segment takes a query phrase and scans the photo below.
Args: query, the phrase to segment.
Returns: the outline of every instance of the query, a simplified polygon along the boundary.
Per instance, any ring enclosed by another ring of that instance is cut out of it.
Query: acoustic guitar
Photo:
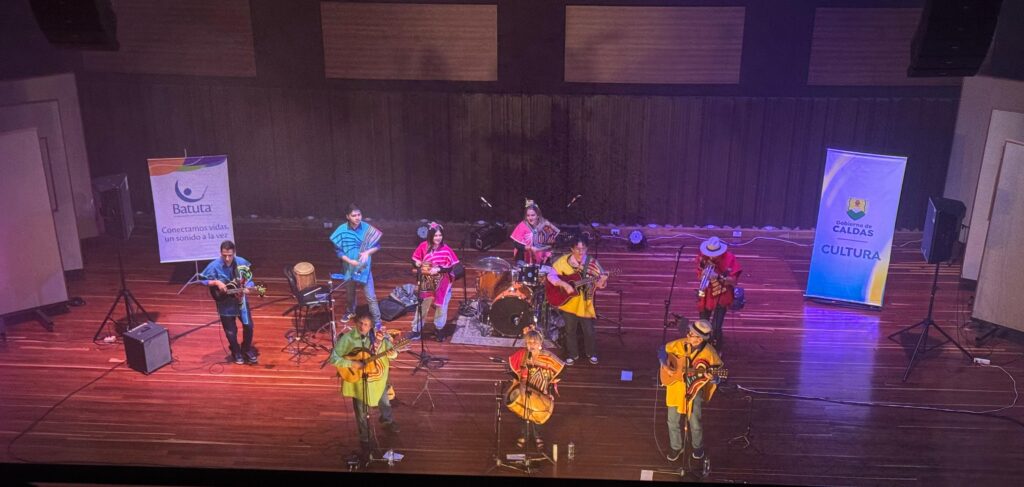
[[[689,374],[696,373],[699,369],[683,367],[685,362],[682,358],[669,353],[667,363],[660,366],[659,374],[661,385],[666,386],[671,385],[679,381],[683,380],[684,374]],[[715,367],[713,368],[704,369],[701,375],[707,377],[715,377],[723,379],[728,378],[728,370],[722,367]]]
[[[248,294],[255,294],[261,297],[265,296],[267,288],[263,283],[256,283],[253,287],[249,288],[241,286],[235,279],[226,283],[226,290],[222,291],[216,287],[210,287],[209,292],[214,301],[219,302],[223,302],[233,298],[240,300],[248,288]]]
[[[601,275],[589,277],[583,277],[575,273],[566,275],[559,274],[559,278],[572,286],[574,290],[572,293],[568,293],[559,286],[550,283],[549,281],[545,280],[545,296],[547,301],[550,305],[558,307],[563,305],[570,299],[581,291],[585,287],[595,283],[600,280]],[[616,273],[616,271],[608,271],[604,275],[611,275]]]
[[[358,370],[351,367],[337,367],[340,376],[345,382],[354,383],[360,381],[366,375],[370,375],[378,372],[379,367],[376,361],[389,353],[391,349],[382,351],[376,354],[371,354],[366,348],[360,347],[345,355],[345,358],[351,361],[359,361],[365,364],[363,368]],[[392,349],[396,350],[408,344],[412,340],[407,338],[399,341],[394,344]]]

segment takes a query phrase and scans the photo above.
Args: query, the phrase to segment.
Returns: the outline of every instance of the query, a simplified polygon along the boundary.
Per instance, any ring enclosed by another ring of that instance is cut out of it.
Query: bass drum
[[[523,284],[515,283],[499,294],[492,303],[488,315],[488,320],[493,329],[502,336],[509,337],[520,337],[524,327],[536,324],[532,304],[532,290]]]

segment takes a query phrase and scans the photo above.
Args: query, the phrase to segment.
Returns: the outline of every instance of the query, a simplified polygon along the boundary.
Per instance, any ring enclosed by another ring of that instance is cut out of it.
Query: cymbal
[[[478,260],[475,265],[472,266],[473,269],[491,272],[507,272],[511,270],[511,265],[502,258],[490,256],[492,257],[484,257]]]

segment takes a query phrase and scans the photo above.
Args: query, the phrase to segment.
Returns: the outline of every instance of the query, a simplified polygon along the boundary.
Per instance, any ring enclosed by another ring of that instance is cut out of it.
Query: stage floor
[[[344,472],[348,454],[358,447],[351,402],[340,397],[334,369],[321,367],[326,351],[297,362],[285,348],[294,323],[287,311],[293,303],[281,270],[299,261],[313,262],[322,281],[337,263],[320,221],[253,221],[236,224],[238,254],[253,262],[256,276],[270,287],[267,297],[254,300],[255,342],[261,353],[259,366],[226,363],[227,348],[212,301],[200,285],[176,294],[193,266],[159,264],[154,225],[141,223],[124,249],[128,288],[170,336],[173,362],[148,376],[127,368],[123,344],[94,343],[92,337],[119,290],[115,244],[99,240],[82,242],[86,265],[83,275],[69,283],[70,294],[87,302],[53,318],[57,327],[50,333],[30,319],[8,325],[7,341],[0,344],[0,454],[3,462],[229,468]],[[972,365],[951,343],[927,354],[904,383],[901,379],[918,335],[916,329],[897,343],[886,336],[926,316],[933,268],[921,260],[917,233],[897,233],[883,310],[871,311],[808,302],[802,296],[809,264],[811,231],[748,232],[725,241],[742,244],[753,236],[771,237],[732,247],[745,268],[746,309],[727,315],[723,356],[730,373],[729,383],[704,408],[705,443],[713,465],[708,481],[814,485],[1015,484],[1024,472],[1024,413],[1020,406],[988,416],[857,404],[872,403],[979,411],[999,409],[1014,401],[1014,384],[1002,369]],[[621,240],[604,239],[591,248],[607,268],[621,271],[598,297],[598,311],[612,320],[599,324],[600,365],[577,364],[564,371],[554,414],[544,430],[547,445],[558,444],[559,461],[531,474],[540,477],[638,480],[649,469],[654,480],[673,481],[684,462],[668,463],[663,391],[657,387],[657,351],[665,338],[663,319],[677,248],[685,244],[671,311],[691,318],[695,316],[693,254],[706,230],[657,229],[647,249],[630,252]],[[491,359],[511,354],[512,348],[429,342],[428,352],[449,358],[445,366],[412,374],[416,359],[404,352],[390,369],[400,433],[394,436],[377,427],[381,445],[406,455],[397,465],[373,464],[368,472],[518,476],[522,473],[495,465],[495,383],[507,378],[505,366]],[[935,320],[973,353],[1022,378],[1024,346],[1016,334],[992,338],[979,347],[973,341],[978,330],[968,323],[972,291],[958,283],[959,266],[941,267]],[[375,256],[374,271],[379,297],[412,279],[408,272],[414,224],[384,224],[383,249]],[[500,453],[513,453],[520,422],[505,410]],[[510,258],[508,244],[489,251],[463,250],[459,257],[468,263],[490,254]],[[449,320],[456,319],[462,284],[455,289]],[[408,331],[411,314],[388,326]],[[566,460],[567,443],[575,443],[576,459]],[[412,404],[426,383],[430,394]],[[452,227],[450,235],[461,239],[466,230]],[[621,380],[623,370],[632,372],[632,380]]]

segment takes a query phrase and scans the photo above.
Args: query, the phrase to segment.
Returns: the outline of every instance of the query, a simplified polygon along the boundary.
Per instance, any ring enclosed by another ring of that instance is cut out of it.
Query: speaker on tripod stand
[[[895,337],[920,326],[921,332],[902,380],[905,382],[909,376],[919,355],[938,348],[947,343],[952,343],[966,356],[972,360],[972,355],[943,330],[933,319],[934,304],[937,290],[940,265],[954,257],[953,249],[958,240],[961,222],[966,212],[966,207],[962,202],[940,197],[930,197],[927,210],[921,248],[926,262],[935,265],[927,316],[922,321],[904,328],[888,336],[890,340],[897,341]],[[926,344],[931,327],[945,337],[946,341],[940,343],[929,348]]]
[[[122,244],[130,238],[134,226],[127,177],[124,173],[93,179],[93,188],[98,205],[104,234],[116,244],[120,283],[120,291],[94,335],[94,342],[99,339],[108,325],[113,325],[114,334],[119,335],[131,330],[142,323],[154,321],[127,287],[122,256]],[[114,317],[114,313],[123,299],[126,318],[122,326]]]

